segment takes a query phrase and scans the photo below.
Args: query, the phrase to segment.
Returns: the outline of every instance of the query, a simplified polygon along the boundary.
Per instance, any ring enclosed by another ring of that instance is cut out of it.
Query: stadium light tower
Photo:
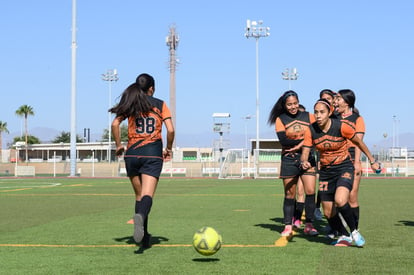
[[[289,68],[288,68],[283,72],[282,73],[282,79],[284,80],[288,80],[288,87],[290,91],[291,89],[291,80],[297,80],[298,76],[298,73],[296,68],[289,70]]]
[[[77,26],[76,22],[77,14],[77,9],[76,0],[72,0],[72,29],[71,34],[72,32],[71,47],[71,121],[70,144],[70,176],[75,178],[76,174],[76,162],[77,158],[76,153],[76,79],[76,67],[77,41],[76,36]],[[17,159],[16,162],[17,165]]]
[[[112,91],[112,82],[115,81],[115,82],[119,79],[118,77],[117,70],[115,69],[111,69],[106,72],[107,73],[102,74],[102,79],[103,81],[107,81],[109,84],[109,94],[108,109],[112,107],[112,101],[111,97]],[[111,163],[111,117],[112,117],[110,112],[108,112],[108,158],[108,162]]]
[[[178,45],[179,40],[179,36],[177,35],[175,30],[175,26],[171,26],[169,34],[166,38],[166,44],[169,48],[170,58],[169,58],[170,80],[170,107],[172,118],[173,123],[176,128],[176,89],[175,78],[176,66],[178,62],[177,58],[176,57],[176,49]],[[174,149],[175,147],[175,140],[174,138],[173,147]]]
[[[248,19],[246,22],[246,26],[245,33],[246,38],[255,38],[256,42],[256,152],[255,157],[256,169],[256,173],[255,177],[257,177],[258,160],[258,156],[260,147],[259,142],[259,85],[259,49],[258,42],[260,37],[266,37],[270,35],[269,31],[271,31],[269,27],[262,27],[263,22],[262,20],[256,21],[252,21]]]
[[[245,125],[245,149],[248,150],[248,140],[247,125],[247,121],[251,119],[252,117],[253,116],[249,114],[241,118],[244,120],[245,124],[244,127]]]

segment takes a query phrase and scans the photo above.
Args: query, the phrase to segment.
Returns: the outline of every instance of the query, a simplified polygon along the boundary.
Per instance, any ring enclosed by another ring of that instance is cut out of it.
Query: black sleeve
[[[280,131],[282,132],[277,132],[277,134],[279,141],[283,148],[284,147],[293,147],[299,144],[302,140],[298,140],[290,139],[286,136],[286,132],[284,131]]]

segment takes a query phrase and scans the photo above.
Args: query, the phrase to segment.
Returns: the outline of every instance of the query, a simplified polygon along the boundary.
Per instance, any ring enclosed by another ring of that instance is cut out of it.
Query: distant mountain
[[[367,142],[371,149],[374,145],[379,148],[390,148],[394,145],[400,147],[405,147],[409,149],[414,149],[414,133],[401,133],[394,141],[392,136],[383,139],[373,143],[374,142]],[[395,144],[392,143],[396,142],[395,143]]]

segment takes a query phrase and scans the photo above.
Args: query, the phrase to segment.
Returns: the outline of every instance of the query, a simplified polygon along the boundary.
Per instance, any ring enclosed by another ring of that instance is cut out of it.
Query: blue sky
[[[138,73],[151,73],[156,79],[156,96],[169,102],[168,48],[164,42],[171,25],[175,23],[180,39],[177,52],[180,63],[176,72],[177,108],[177,147],[211,146],[218,134],[213,133],[213,112],[230,112],[231,133],[225,136],[234,148],[244,146],[246,125],[249,138],[256,138],[256,120],[243,121],[242,117],[256,112],[256,72],[255,40],[244,38],[246,19],[261,20],[270,28],[270,36],[259,40],[260,111],[260,138],[275,138],[274,128],[267,125],[267,116],[278,97],[289,88],[281,73],[287,68],[297,67],[299,78],[291,83],[293,89],[299,93],[301,103],[311,110],[320,90],[326,88],[336,90],[347,88],[354,90],[357,96],[356,105],[365,119],[367,131],[365,140],[372,145],[391,139],[394,132],[401,134],[414,132],[410,108],[414,95],[411,81],[414,70],[414,1],[385,1],[379,0],[355,1],[219,1],[215,0],[203,1],[144,1],[128,0],[116,1],[98,0],[81,1],[77,0],[77,132],[83,137],[83,128],[90,128],[92,134],[99,137],[108,126],[108,83],[101,80],[101,74],[112,68],[118,69],[119,79],[112,87],[112,99],[114,103],[127,85],[133,82]],[[7,123],[10,135],[3,134],[4,144],[21,133],[22,119],[14,114],[23,103],[32,106],[35,113],[28,121],[29,133],[38,128],[47,128],[70,132],[71,61],[71,15],[72,0],[4,1],[0,14],[2,44],[0,53],[1,67],[1,95],[0,120]]]

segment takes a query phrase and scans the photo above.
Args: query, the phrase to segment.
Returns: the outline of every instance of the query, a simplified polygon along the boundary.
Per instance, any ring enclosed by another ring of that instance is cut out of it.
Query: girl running
[[[357,136],[354,126],[351,122],[330,117],[334,111],[332,105],[325,99],[319,99],[314,106],[314,113],[316,122],[311,124],[305,131],[301,160],[301,167],[305,170],[314,168],[308,159],[313,145],[320,153],[319,190],[325,216],[332,228],[339,231],[343,234],[338,240],[336,245],[341,246],[350,246],[353,242],[360,247],[365,244],[365,240],[355,226],[355,222],[351,208],[349,204],[349,195],[352,188],[354,173],[354,167],[348,151],[348,140],[352,141],[367,157],[371,164],[371,168],[375,170],[379,169],[379,165],[371,154],[364,142]],[[352,233],[349,237],[341,228],[341,221],[336,211],[340,212]]]
[[[155,192],[161,172],[163,164],[163,160],[169,160],[172,155],[172,148],[174,137],[174,129],[170,111],[165,102],[159,99],[153,97],[155,90],[155,85],[153,77],[147,74],[142,74],[137,77],[136,82],[132,84],[124,91],[118,104],[108,111],[117,114],[112,123],[112,132],[116,146],[116,153],[119,157],[124,153],[125,149],[121,142],[120,129],[120,125],[123,120],[128,119],[128,142],[126,151],[124,156],[127,173],[135,193],[135,201],[134,232],[133,237],[136,243],[141,243],[144,248],[150,247],[151,236],[148,232],[148,216],[150,212]],[[166,147],[163,151],[162,134],[162,127],[164,123],[167,131],[167,138]]]

